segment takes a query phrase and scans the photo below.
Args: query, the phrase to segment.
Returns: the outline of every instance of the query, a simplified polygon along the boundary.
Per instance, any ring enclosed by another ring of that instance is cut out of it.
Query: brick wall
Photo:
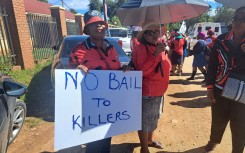
[[[56,18],[57,26],[59,40],[61,40],[64,35],[67,35],[66,19],[65,16],[65,9],[63,7],[57,6],[52,6],[51,8],[50,6],[51,12],[51,16],[55,18]]]
[[[28,26],[26,17],[24,4],[23,0],[1,0],[0,3],[1,6],[4,6],[8,15],[8,21],[10,29],[14,51],[16,55],[16,64],[21,66],[22,69],[33,68],[35,64],[34,65],[34,61],[32,51],[32,47],[30,37],[29,27]]]
[[[84,16],[81,14],[76,14],[75,17],[75,21],[79,26],[79,34],[82,35],[83,35],[84,25],[85,25],[84,22]]]

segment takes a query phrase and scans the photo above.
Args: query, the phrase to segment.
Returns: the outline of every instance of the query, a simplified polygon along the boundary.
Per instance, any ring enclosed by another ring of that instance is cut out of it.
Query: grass
[[[28,127],[33,128],[39,125],[40,122],[44,120],[45,121],[53,122],[54,120],[54,93],[52,90],[50,79],[51,60],[46,60],[48,61],[35,65],[35,68],[31,69],[21,70],[11,71],[9,75],[16,81],[25,85],[28,87],[26,94],[23,96],[19,98],[23,100],[24,100],[27,106],[27,117],[25,122]]]
[[[35,65],[35,68],[31,69],[21,70],[12,71],[10,74],[10,75],[14,80],[23,84],[27,86],[29,86],[30,83],[33,77],[37,74],[45,67],[51,64],[51,60],[50,60],[46,61],[46,62]]]
[[[35,61],[43,59],[46,59],[52,57],[55,53],[55,51],[50,48],[34,48],[33,51],[33,53]]]
[[[37,127],[42,121],[42,119],[40,118],[35,118],[29,117],[31,118],[26,118],[25,123],[28,127],[29,128],[31,129]]]
[[[33,77],[37,74],[45,67],[51,64],[51,60],[50,60],[40,64],[35,65],[35,68],[31,69],[22,70],[18,70],[9,72],[10,77],[14,79],[16,81],[23,84],[28,87]],[[20,98],[20,99],[25,100],[25,95],[21,97]]]

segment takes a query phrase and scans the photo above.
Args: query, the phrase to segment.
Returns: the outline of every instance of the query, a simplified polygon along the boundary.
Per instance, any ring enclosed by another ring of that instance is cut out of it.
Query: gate
[[[9,64],[11,66],[16,64],[16,56],[13,49],[13,46],[11,37],[9,27],[7,17],[9,16],[6,13],[5,8],[1,8],[0,6],[0,67],[1,65],[0,69],[3,70],[7,68],[8,68]]]
[[[55,53],[52,49],[53,46],[57,46],[59,43],[58,33],[57,28],[57,24],[55,18],[53,18],[50,16],[37,14],[29,13],[27,15],[27,19],[29,27],[31,38],[33,49],[34,60],[37,61],[48,58],[52,57]]]
[[[66,21],[67,33],[67,35],[79,35],[79,27],[78,23],[75,23],[75,21]]]

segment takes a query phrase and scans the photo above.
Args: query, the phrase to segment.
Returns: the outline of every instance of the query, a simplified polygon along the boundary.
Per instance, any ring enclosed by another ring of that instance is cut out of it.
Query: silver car
[[[14,81],[10,78],[0,74],[0,151],[1,153],[5,153],[7,151],[8,145],[10,145],[14,140],[16,138],[22,127],[26,116],[26,106],[24,102],[18,99],[18,97],[24,94],[27,88],[27,87]]]
[[[68,69],[69,57],[71,52],[74,47],[80,43],[82,43],[86,39],[89,37],[86,35],[68,35],[70,36],[65,36],[59,46],[60,47],[53,47],[53,49],[57,51],[57,53],[54,57],[54,58],[51,69],[51,81],[53,88],[54,86],[54,74],[55,76],[54,70],[57,69]],[[115,47],[118,54],[118,58],[121,64],[122,67],[122,65],[126,65],[129,63],[130,59],[126,54],[122,48],[120,46],[116,40],[116,39],[110,37],[106,37],[107,40]]]

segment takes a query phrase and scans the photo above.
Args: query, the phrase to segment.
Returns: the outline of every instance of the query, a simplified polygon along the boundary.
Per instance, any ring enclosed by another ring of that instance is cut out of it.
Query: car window
[[[122,29],[107,29],[111,31],[110,32],[111,37],[127,37],[128,35],[128,31],[125,29],[126,30]]]
[[[127,56],[123,50],[116,41],[109,41],[116,49],[117,52],[119,57],[122,57]]]
[[[215,27],[215,32],[219,32],[219,27]]]
[[[61,57],[64,58],[65,58],[69,57],[71,52],[75,47],[76,46],[80,43],[84,41],[85,39],[85,38],[83,39],[68,39],[64,40],[63,45],[63,49]]]

